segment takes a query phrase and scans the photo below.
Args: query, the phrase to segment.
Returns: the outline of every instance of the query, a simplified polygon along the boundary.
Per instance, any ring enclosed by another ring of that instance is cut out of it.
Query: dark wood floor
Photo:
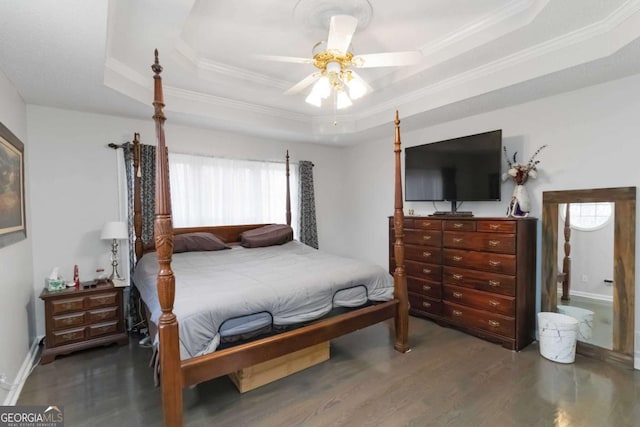
[[[387,324],[376,325],[333,341],[329,361],[245,394],[241,396],[226,376],[185,391],[185,424],[189,426],[504,426],[640,426],[640,372],[620,368],[578,356],[575,364],[567,365],[553,363],[539,356],[536,343],[517,353],[457,331],[439,326],[426,320],[411,318],[411,334],[412,352],[402,355],[392,350],[391,326]],[[147,366],[150,350],[132,341],[129,347],[108,347],[76,353],[35,369],[24,387],[18,404],[64,405],[66,426],[161,426],[161,403],[158,389],[154,388],[150,370]]]

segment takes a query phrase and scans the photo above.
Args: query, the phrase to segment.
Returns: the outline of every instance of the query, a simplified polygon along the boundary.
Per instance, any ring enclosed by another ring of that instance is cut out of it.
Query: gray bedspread
[[[176,293],[174,311],[178,319],[182,359],[188,358],[214,351],[219,341],[219,328],[225,320],[262,312],[271,313],[275,325],[289,325],[319,318],[337,306],[359,306],[368,300],[377,301],[387,301],[393,298],[393,280],[391,275],[380,266],[349,258],[332,255],[309,247],[294,240],[284,245],[249,249],[237,246],[232,249],[212,252],[194,252],[173,254],[172,266],[176,279]],[[133,279],[152,315],[151,320],[157,324],[161,312],[156,289],[158,266],[156,253],[148,253],[137,264]]]

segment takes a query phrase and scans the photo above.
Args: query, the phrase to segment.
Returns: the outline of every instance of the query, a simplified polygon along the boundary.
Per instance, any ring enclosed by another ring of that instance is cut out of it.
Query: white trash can
[[[560,363],[573,363],[575,359],[576,344],[577,340],[579,322],[574,318],[566,315],[550,312],[541,312],[537,314],[538,320],[539,344],[540,354],[547,359]]]
[[[578,336],[578,340],[583,341],[587,341],[591,339],[593,334],[594,316],[594,312],[580,307],[569,306],[565,305],[558,305],[557,307],[558,313],[566,315],[574,318],[579,321]]]

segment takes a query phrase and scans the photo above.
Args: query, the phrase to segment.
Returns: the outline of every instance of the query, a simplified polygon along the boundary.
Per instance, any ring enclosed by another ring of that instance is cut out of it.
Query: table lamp
[[[101,239],[112,239],[112,253],[111,257],[112,265],[112,272],[109,278],[111,280],[123,280],[118,271],[118,240],[123,240],[128,239],[128,232],[127,225],[125,222],[116,221],[112,222],[108,222],[104,225],[101,236]]]

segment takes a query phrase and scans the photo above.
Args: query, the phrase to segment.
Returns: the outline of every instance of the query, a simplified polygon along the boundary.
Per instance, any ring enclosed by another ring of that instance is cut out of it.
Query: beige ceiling
[[[167,117],[174,122],[297,141],[344,145],[375,136],[381,127],[389,124],[397,108],[410,127],[423,126],[518,103],[640,72],[640,0],[271,0],[160,0],[69,0],[54,2],[46,0],[5,0],[0,3],[0,67],[28,103],[135,117],[150,116],[153,50],[158,47],[163,67]],[[307,92],[286,96],[282,92],[315,70],[311,64],[288,64],[263,60],[259,55],[310,57],[313,44],[326,39],[329,16],[342,13],[358,15],[359,23],[351,45],[355,54],[415,50],[422,52],[422,60],[414,66],[358,70],[360,75],[373,87],[373,92],[336,114],[331,106],[316,108],[303,102]]]

